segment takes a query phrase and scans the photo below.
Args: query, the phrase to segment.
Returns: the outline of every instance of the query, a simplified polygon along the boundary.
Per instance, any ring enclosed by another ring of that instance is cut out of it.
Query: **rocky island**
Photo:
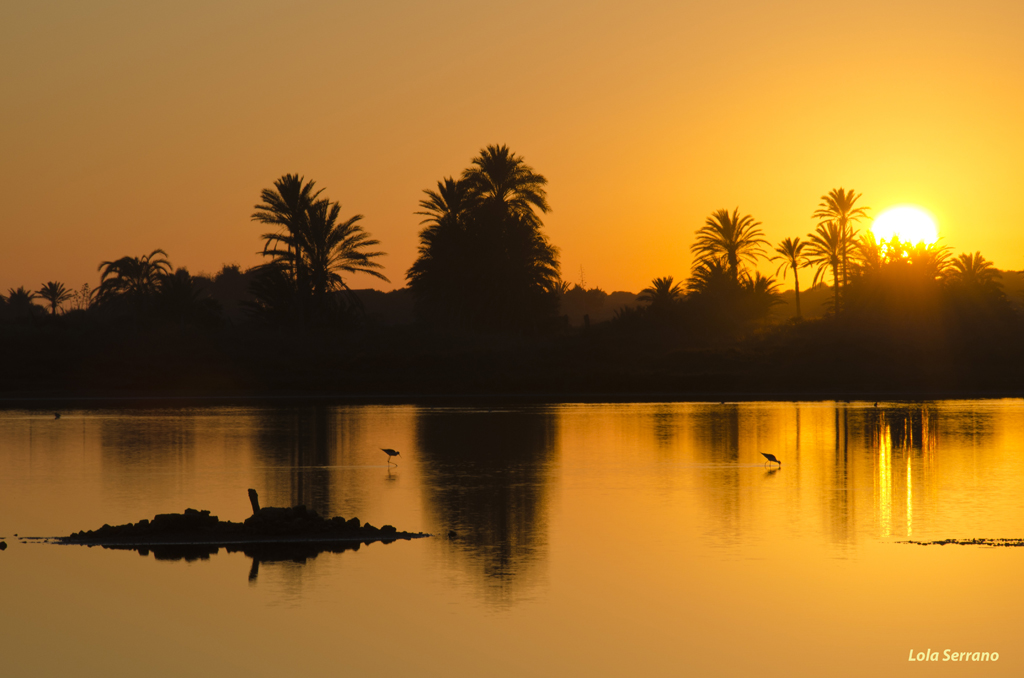
[[[160,514],[151,519],[116,526],[104,525],[96,530],[82,531],[52,540],[56,543],[136,548],[151,546],[184,545],[222,545],[277,544],[293,542],[324,544],[336,542],[368,543],[378,541],[388,542],[400,539],[409,539],[430,536],[424,533],[400,532],[392,525],[385,525],[379,528],[355,518],[346,519],[342,517],[325,518],[302,505],[291,507],[260,507],[255,490],[249,490],[254,514],[242,522],[222,521],[208,511],[188,508],[183,513]]]

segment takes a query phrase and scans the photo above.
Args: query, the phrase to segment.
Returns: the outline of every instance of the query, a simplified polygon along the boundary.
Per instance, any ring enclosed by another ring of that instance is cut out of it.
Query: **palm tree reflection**
[[[327,467],[332,464],[333,452],[338,447],[336,423],[330,409],[324,406],[270,409],[262,413],[254,439],[254,451],[259,462],[265,466],[262,494],[266,496],[265,505],[289,506],[304,505],[324,516],[331,516],[331,472]]]
[[[546,554],[548,468],[555,448],[556,418],[551,412],[544,410],[514,410],[491,412],[448,410],[427,410],[420,413],[416,422],[416,433],[423,475],[423,487],[427,512],[436,526],[433,531],[443,534],[453,529],[457,535],[452,542],[468,562],[470,569],[483,580],[487,593],[507,602],[524,581],[529,581]]]
[[[867,411],[867,424],[863,429],[867,448],[872,451],[874,462],[874,496],[880,537],[901,536],[914,536],[914,482],[932,482],[934,463],[938,437],[938,411],[928,405],[915,405],[906,407]],[[913,472],[916,465],[919,473]]]

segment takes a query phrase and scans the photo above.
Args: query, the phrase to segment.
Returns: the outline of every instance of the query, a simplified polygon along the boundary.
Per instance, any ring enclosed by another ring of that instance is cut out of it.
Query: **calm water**
[[[363,406],[66,411],[59,421],[43,411],[0,411],[0,534],[10,546],[1,554],[0,674],[14,676],[227,675],[508,676],[834,676],[950,674],[1019,675],[1024,668],[1019,632],[1024,600],[1024,548],[912,546],[898,540],[1024,536],[1024,401],[946,401],[917,403],[576,404],[486,409]],[[52,536],[199,507],[231,521],[248,517],[247,487],[258,488],[263,505],[307,504],[316,511],[445,536],[317,555],[302,562],[263,561],[255,574],[249,556],[223,551],[205,560],[163,560],[129,551],[23,543],[13,536]],[[910,664],[908,654],[929,649],[998,651],[999,662],[986,664]],[[387,465],[380,446],[401,449],[398,467]],[[766,470],[761,451],[781,457],[781,470]]]

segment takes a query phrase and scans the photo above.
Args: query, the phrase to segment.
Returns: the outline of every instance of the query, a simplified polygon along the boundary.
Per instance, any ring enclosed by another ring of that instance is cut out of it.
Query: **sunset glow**
[[[890,208],[882,212],[874,221],[870,229],[878,242],[890,241],[893,236],[897,236],[901,242],[915,245],[922,243],[928,245],[936,243],[939,237],[937,226],[933,218],[924,209],[914,206],[907,205]]]

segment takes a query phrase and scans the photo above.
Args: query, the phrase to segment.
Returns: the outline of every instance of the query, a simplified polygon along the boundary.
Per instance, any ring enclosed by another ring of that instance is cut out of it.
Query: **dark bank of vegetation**
[[[947,247],[876,241],[865,227],[869,214],[856,193],[839,188],[821,197],[812,233],[769,244],[759,222],[737,209],[714,211],[695,235],[693,267],[684,281],[661,275],[637,295],[571,284],[561,276],[557,250],[544,234],[542,216],[549,211],[544,178],[504,146],[485,148],[460,176],[444,178],[422,198],[419,257],[406,274],[407,286],[389,293],[349,288],[352,275],[360,272],[384,280],[381,244],[311,180],[287,174],[261,193],[252,219],[269,230],[262,234],[264,263],[246,271],[230,265],[210,277],[174,268],[163,250],[101,262],[99,286],[73,291],[53,280],[36,291],[11,288],[0,306],[0,340],[7,358],[0,389],[7,398],[164,395],[415,397],[429,395],[527,394],[554,397],[686,397],[893,394],[907,395],[1020,393],[1024,366],[1019,347],[1024,334],[1019,274],[1002,275],[979,253],[953,256]],[[781,294],[778,286],[791,275],[795,290]],[[777,274],[765,275],[755,267],[771,261]]]

